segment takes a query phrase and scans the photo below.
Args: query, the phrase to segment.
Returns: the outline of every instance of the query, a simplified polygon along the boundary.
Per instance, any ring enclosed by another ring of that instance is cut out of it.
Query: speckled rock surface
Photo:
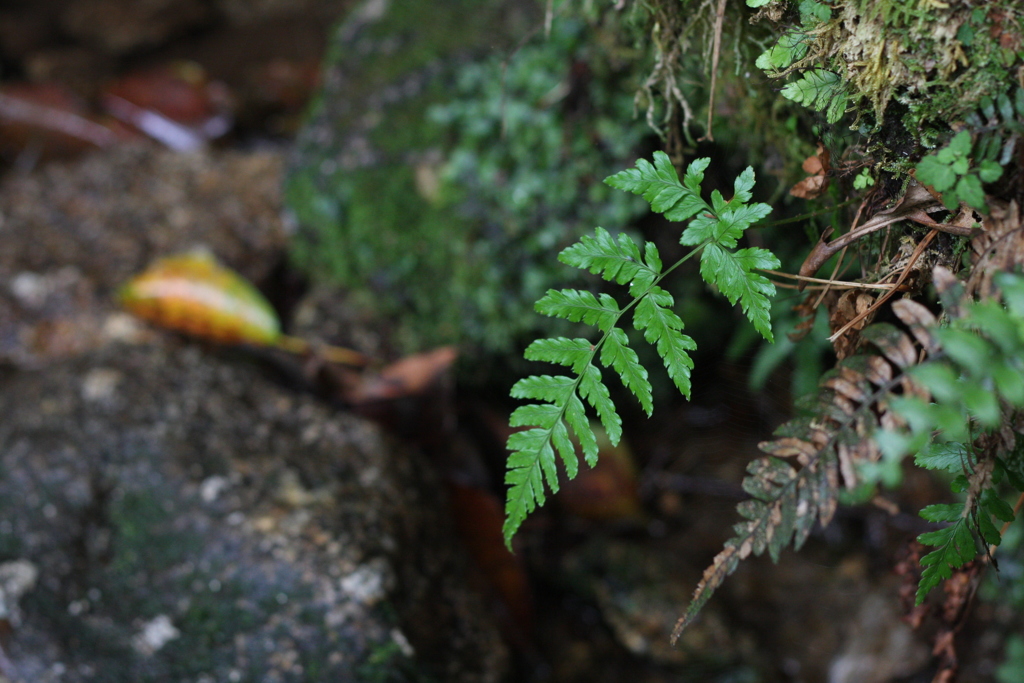
[[[275,204],[279,160],[273,153],[179,156],[148,150],[122,150],[4,182],[0,188],[4,250],[0,257],[0,503],[0,564],[20,560],[37,571],[34,583],[19,595],[2,648],[9,662],[0,674],[22,681],[496,681],[505,669],[507,653],[481,600],[467,589],[465,557],[454,541],[440,483],[428,464],[366,422],[273,380],[263,361],[229,348],[220,350],[136,326],[112,309],[109,295],[115,285],[152,258],[187,246],[205,246],[256,280],[279,258],[284,236]],[[73,342],[59,348],[25,345],[56,327]]]
[[[7,373],[0,396],[0,468],[0,555],[29,560],[39,569],[38,586],[21,600],[22,618],[8,649],[24,680],[249,681],[368,680],[370,669],[420,670],[401,617],[404,609],[430,610],[432,632],[451,638],[439,644],[458,665],[444,680],[484,680],[501,658],[501,644],[476,639],[494,635],[471,599],[456,593],[444,573],[459,572],[459,559],[445,540],[446,520],[420,508],[416,488],[430,485],[431,474],[365,422],[345,414],[333,414],[310,398],[292,395],[258,376],[252,367],[234,364],[193,347],[173,344],[113,345],[38,371]],[[167,636],[145,635],[162,622]]]

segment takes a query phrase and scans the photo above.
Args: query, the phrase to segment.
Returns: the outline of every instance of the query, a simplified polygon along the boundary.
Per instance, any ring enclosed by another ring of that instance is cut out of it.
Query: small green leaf
[[[860,190],[875,185],[875,180],[868,168],[863,168],[854,179],[853,184],[854,189]]]
[[[963,444],[954,442],[930,444],[928,448],[917,453],[915,457],[915,464],[926,469],[945,471],[951,473],[958,473],[973,465]]]
[[[983,493],[981,499],[981,504],[986,513],[994,515],[999,521],[1010,523],[1015,521],[1015,517],[1012,506],[1002,499],[991,489],[986,489]]]
[[[642,159],[637,161],[635,169],[628,169],[608,178],[604,181],[613,187],[641,195],[650,203],[653,210],[659,213],[664,213],[669,220],[680,221],[689,218],[703,208],[704,204],[699,195],[681,183],[668,155],[659,151],[654,153],[654,165]],[[710,159],[702,158],[692,162],[687,170],[686,180],[696,180],[694,184],[699,185],[703,178],[703,172],[710,163]]]
[[[957,522],[963,515],[963,504],[936,504],[927,506],[920,511],[920,516],[924,519],[931,522]]]
[[[832,10],[830,6],[816,0],[801,0],[799,7],[799,11],[801,18],[801,22],[805,26],[829,21],[831,18]]]
[[[579,395],[595,409],[612,445],[618,444],[622,434],[622,422],[610,397],[610,392],[601,380],[601,374],[599,369],[593,365],[589,365],[579,381]],[[587,459],[592,466],[596,460],[596,448],[594,454],[594,462],[591,462],[591,457],[587,454]]]
[[[571,441],[565,423],[560,420],[552,427],[551,441],[556,450],[562,458],[569,479],[575,478],[578,472],[578,460],[576,454],[575,448]]]
[[[728,205],[734,207],[749,202],[752,197],[752,192],[755,182],[755,175],[752,167],[748,166],[734,181],[734,195]]]
[[[640,253],[636,246],[627,235],[621,233],[616,241],[606,229],[597,226],[594,236],[584,236],[575,244],[563,250],[559,255],[559,260],[568,265],[597,274],[606,280],[614,281],[619,284],[625,284],[631,281],[644,266],[640,258]]]
[[[550,430],[561,417],[562,411],[558,405],[550,404],[528,404],[517,408],[510,417],[510,426],[514,427],[523,426],[536,426]]]
[[[952,187],[956,182],[957,176],[949,166],[939,161],[936,155],[927,155],[916,165],[917,180],[926,185],[931,185],[937,192],[944,192]]]
[[[835,123],[840,119],[845,111],[847,101],[847,97],[842,79],[838,74],[822,69],[813,69],[804,73],[800,79],[785,86],[781,92],[785,97],[816,111],[825,111],[827,123]]]
[[[963,404],[971,414],[986,428],[996,428],[1002,421],[1002,415],[998,398],[990,389],[979,382],[968,381],[964,383],[962,397]]]
[[[662,290],[664,297],[659,303],[657,294],[653,292],[642,300],[637,306],[634,316],[634,325],[637,330],[643,332],[646,340],[650,343],[654,343],[659,354],[662,358],[669,376],[683,395],[689,398],[690,392],[690,372],[693,367],[693,362],[687,352],[697,347],[692,339],[680,332],[683,328],[682,320],[673,312],[664,306],[672,306],[672,296]]]
[[[1014,111],[1013,106],[1008,96],[1004,93],[1000,93],[997,97],[996,104],[1003,121],[1008,121],[1014,119]]]
[[[809,47],[810,37],[801,32],[791,32],[781,36],[774,46],[760,55],[755,62],[756,66],[766,72],[785,69],[805,56]]]
[[[948,146],[949,150],[958,156],[966,156],[970,155],[972,143],[971,136],[969,132],[965,130],[959,133],[952,138]]]
[[[970,371],[974,370],[981,371],[989,365],[993,350],[988,342],[971,331],[952,328],[942,328],[933,331],[935,335],[939,340],[948,355],[962,367]]]
[[[774,269],[779,267],[780,261],[771,252],[758,248],[749,248],[731,252],[716,245],[712,244],[706,247],[701,258],[701,276],[710,284],[717,285],[722,294],[734,305],[738,300],[742,309],[756,329],[766,339],[772,342],[773,338],[770,322],[770,302],[768,298],[775,295],[775,287],[763,276],[752,272],[753,269]]]
[[[947,364],[939,362],[931,362],[919,365],[911,369],[910,374],[926,388],[937,399],[943,401],[953,401],[960,395],[961,387],[958,374]]]
[[[592,466],[596,461],[598,450],[598,444],[585,413],[583,404],[574,393],[566,404],[565,413],[565,420],[572,429],[578,440],[585,458]]]
[[[511,388],[511,396],[520,399],[536,399],[551,402],[563,402],[574,389],[574,381],[570,378],[562,376],[545,376],[531,376],[520,380]]]
[[[583,370],[576,370],[586,365],[592,356],[593,346],[589,340],[581,338],[572,339],[562,337],[536,340],[529,345],[524,353],[524,357],[528,360],[555,363],[571,367],[578,373]]]
[[[982,182],[987,183],[995,182],[1002,176],[1003,168],[995,160],[984,160],[979,164],[978,171],[979,176]]]
[[[977,209],[986,209],[986,205],[984,192],[980,181],[976,175],[964,175],[958,181],[956,185],[956,193],[958,197],[969,205]]]
[[[988,514],[982,513],[978,515],[978,530],[981,537],[986,544],[998,546],[1001,542],[1001,534],[991,519]]]
[[[1001,397],[1013,406],[1019,408],[1024,406],[1024,375],[1019,367],[1015,367],[1004,361],[993,375],[994,380]]]

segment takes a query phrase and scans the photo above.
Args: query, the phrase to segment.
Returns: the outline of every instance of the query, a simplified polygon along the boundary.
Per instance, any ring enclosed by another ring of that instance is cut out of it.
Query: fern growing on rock
[[[559,491],[556,451],[571,479],[580,467],[569,430],[576,436],[588,465],[596,464],[599,448],[583,402],[591,406],[614,445],[622,435],[621,421],[598,365],[614,371],[649,416],[654,411],[648,372],[629,343],[622,321],[632,311],[632,326],[656,349],[676,387],[689,398],[694,341],[683,333],[684,323],[672,310],[674,298],[659,285],[663,278],[692,257],[700,255],[700,276],[740,308],[761,335],[772,341],[769,307],[776,288],[755,270],[777,268],[780,260],[763,248],[736,248],[746,229],[772,211],[766,203],[750,203],[755,174],[749,167],[734,180],[734,195],[728,202],[717,190],[712,192],[710,204],[701,197],[701,184],[710,160],[702,157],[690,163],[681,182],[667,154],[656,151],[653,163],[639,159],[635,167],[606,178],[607,185],[643,196],[655,211],[674,221],[690,221],[679,241],[694,248],[666,270],[654,244],[646,241],[642,250],[626,233],[614,237],[602,227],[561,252],[558,260],[628,287],[629,301],[622,307],[612,295],[571,289],[550,290],[536,303],[536,310],[546,315],[597,327],[597,340],[564,337],[536,340],[526,349],[525,358],[569,367],[570,375],[534,375],[518,381],[511,390],[512,397],[536,401],[516,409],[509,420],[512,427],[529,427],[511,434],[508,444],[506,519],[503,530],[507,545],[528,514],[546,501],[545,483],[552,493]]]

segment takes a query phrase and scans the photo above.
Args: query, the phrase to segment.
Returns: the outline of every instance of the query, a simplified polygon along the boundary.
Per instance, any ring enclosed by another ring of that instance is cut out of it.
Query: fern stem
[[[821,215],[824,215],[859,201],[858,197],[840,203],[830,207],[788,218],[754,225],[750,227],[757,228],[765,228],[778,226],[796,222]]]

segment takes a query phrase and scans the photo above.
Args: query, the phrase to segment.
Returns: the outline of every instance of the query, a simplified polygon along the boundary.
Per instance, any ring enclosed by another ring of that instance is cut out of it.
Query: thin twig
[[[817,278],[792,274],[780,271],[764,269],[757,269],[759,271],[780,277],[825,285],[831,285],[837,287],[848,289],[869,289],[890,290],[897,286],[896,284],[874,283],[875,284],[846,281]],[[796,285],[788,285],[794,287]]]
[[[38,104],[0,93],[0,119],[16,122],[25,123],[61,133],[99,147],[106,147],[119,142],[118,136],[111,130],[76,113]]]
[[[839,209],[854,203],[858,199],[854,198],[827,208],[803,214],[789,218],[772,221],[765,223],[758,223],[751,227],[760,228],[767,228],[796,222],[833,212]]]
[[[712,56],[712,67],[708,108],[706,131],[705,135],[698,140],[700,141],[706,140],[713,142],[712,125],[718,66],[720,55],[721,39],[723,28],[726,0],[719,0],[716,15],[714,27],[714,38]]]
[[[283,335],[276,342],[274,346],[284,351],[298,355],[315,355],[329,362],[356,367],[365,367],[373,363],[373,358],[354,350],[342,347],[327,345],[314,346],[304,339]]]

